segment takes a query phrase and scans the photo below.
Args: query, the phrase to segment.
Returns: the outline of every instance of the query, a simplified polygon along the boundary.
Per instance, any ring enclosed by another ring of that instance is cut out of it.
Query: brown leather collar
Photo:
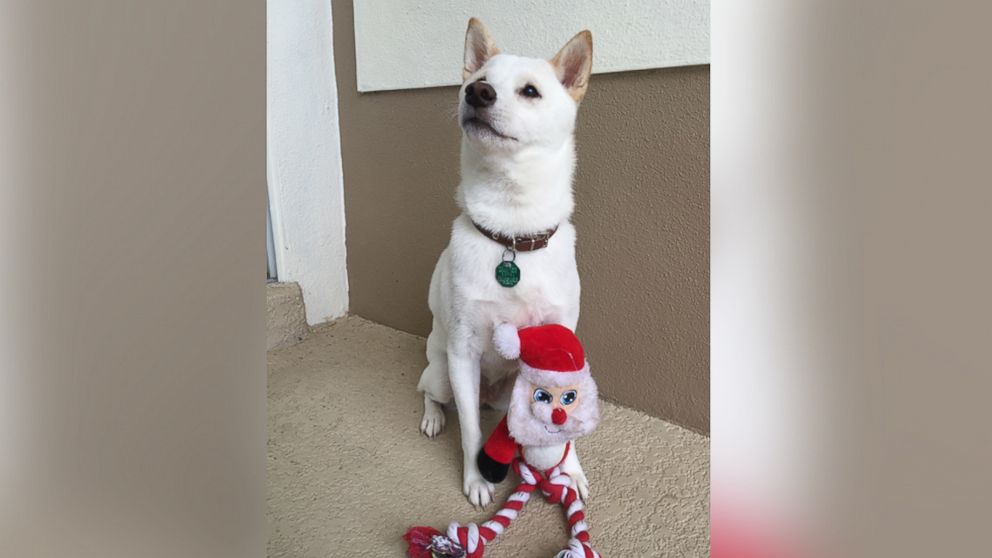
[[[481,226],[473,221],[473,225],[486,237],[512,250],[525,252],[546,248],[550,239],[558,229],[557,225],[551,229],[535,235],[529,236],[525,236],[509,237],[499,233],[491,231]]]

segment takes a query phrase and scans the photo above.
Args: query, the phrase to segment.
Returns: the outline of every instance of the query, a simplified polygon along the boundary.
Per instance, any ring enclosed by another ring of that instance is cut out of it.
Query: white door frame
[[[327,0],[299,0],[295,2],[269,1],[267,7],[267,177],[275,261],[279,281],[298,282],[303,293],[308,323],[313,325],[340,317],[348,311],[348,291],[345,244],[345,220],[336,81],[334,64],[331,5]]]

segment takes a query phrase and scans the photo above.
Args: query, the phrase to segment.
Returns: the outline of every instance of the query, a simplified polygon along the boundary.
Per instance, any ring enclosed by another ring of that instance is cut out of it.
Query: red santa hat
[[[520,374],[535,385],[560,387],[577,384],[590,377],[589,365],[586,361],[583,348],[578,338],[570,329],[558,324],[536,326],[519,329],[509,324],[501,324],[495,328],[493,340],[495,347],[501,356],[507,359],[520,359]]]

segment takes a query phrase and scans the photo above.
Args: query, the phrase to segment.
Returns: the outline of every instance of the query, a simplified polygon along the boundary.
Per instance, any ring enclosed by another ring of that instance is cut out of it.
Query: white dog
[[[464,466],[464,493],[472,504],[486,506],[492,499],[493,485],[482,478],[475,459],[483,441],[480,426],[480,387],[494,407],[506,408],[516,364],[501,358],[492,345],[494,327],[502,322],[522,327],[556,322],[574,330],[579,316],[580,287],[575,258],[575,229],[569,221],[574,206],[572,184],[575,161],[574,132],[578,105],[585,93],[591,72],[592,43],[589,31],[579,32],[551,61],[500,54],[483,25],[474,18],[469,21],[465,44],[463,82],[460,92],[459,120],[462,128],[461,178],[456,197],[462,213],[453,223],[450,242],[438,260],[430,285],[429,306],[435,319],[427,344],[427,364],[417,389],[425,394],[421,432],[432,438],[442,430],[445,418],[441,405],[455,400],[460,424]],[[588,483],[576,458],[568,471],[584,499],[588,493]]]

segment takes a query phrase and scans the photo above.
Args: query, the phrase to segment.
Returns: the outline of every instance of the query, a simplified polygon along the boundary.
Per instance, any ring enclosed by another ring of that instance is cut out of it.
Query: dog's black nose
[[[495,103],[497,96],[496,92],[492,86],[484,81],[480,80],[468,85],[465,90],[466,102],[470,105],[476,108],[483,108],[491,106]]]

